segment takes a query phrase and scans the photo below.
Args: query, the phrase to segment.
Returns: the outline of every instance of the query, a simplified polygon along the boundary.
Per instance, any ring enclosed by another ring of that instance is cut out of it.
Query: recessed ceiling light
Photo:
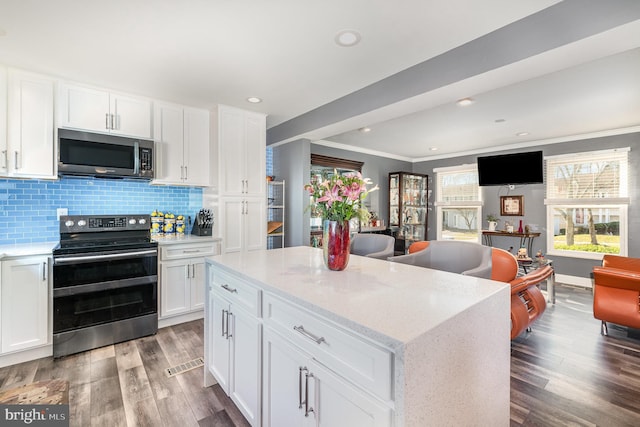
[[[474,101],[472,98],[465,98],[458,100],[457,103],[460,106],[466,106],[470,105],[475,102]]]
[[[361,37],[360,33],[354,30],[340,30],[336,35],[334,39],[336,43],[340,46],[345,47],[351,47],[356,45],[361,41]]]
[[[438,149],[438,147],[430,147],[429,150],[432,151],[437,151]]]
[[[525,136],[529,135],[529,132],[520,132],[515,135],[517,136]]]
[[[249,103],[258,103],[262,102],[262,99],[257,97],[250,97],[246,99]]]
[[[367,133],[371,131],[371,128],[367,127],[358,128],[360,129],[358,130],[362,133]]]

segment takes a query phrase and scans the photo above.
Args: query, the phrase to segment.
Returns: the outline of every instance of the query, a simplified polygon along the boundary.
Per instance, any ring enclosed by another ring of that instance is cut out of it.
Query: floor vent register
[[[165,372],[168,378],[188,371],[199,367],[204,366],[204,361],[202,357],[200,357],[195,359],[176,366],[165,369]]]

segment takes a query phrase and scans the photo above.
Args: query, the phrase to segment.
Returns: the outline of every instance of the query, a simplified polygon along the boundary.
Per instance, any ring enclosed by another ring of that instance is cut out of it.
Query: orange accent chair
[[[601,335],[608,335],[607,322],[638,329],[640,328],[640,259],[606,254],[603,258],[602,265],[593,267],[594,285],[593,314],[595,318],[602,321],[601,328]]]
[[[538,286],[543,281],[547,280],[554,272],[552,267],[548,265],[530,272],[518,278],[518,264],[514,255],[509,252],[499,248],[491,248],[491,280],[510,283],[511,287],[511,339],[515,338],[526,330],[530,332],[532,323],[546,310],[546,301]],[[410,255],[429,247],[430,241],[419,241],[411,244],[408,251]],[[459,242],[469,244],[476,244],[468,242]]]

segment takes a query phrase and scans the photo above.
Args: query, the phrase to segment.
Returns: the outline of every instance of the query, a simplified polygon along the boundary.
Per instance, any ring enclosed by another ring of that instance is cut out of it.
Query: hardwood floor
[[[55,360],[49,357],[0,369],[0,391],[42,380],[61,378],[69,381],[70,425],[82,427],[89,426],[181,426],[249,426],[244,418],[218,385],[207,388],[203,388],[203,366],[168,378],[165,369],[203,356],[203,321],[199,320],[159,330],[156,335],[105,347]]]
[[[524,334],[512,341],[511,374],[511,426],[640,426],[640,331],[609,325],[609,337],[600,336],[600,322],[593,318],[591,310],[592,298],[590,290],[557,285],[557,305],[549,305],[546,312],[535,324],[532,332]],[[71,426],[247,426],[246,421],[218,385],[208,388],[202,388],[203,367],[168,378],[163,369],[203,356],[203,324],[201,320],[162,329],[155,335],[55,360],[46,358],[0,369],[0,391],[36,381],[57,378],[67,379],[70,384],[70,404]]]
[[[511,426],[640,426],[640,336],[639,331],[609,324],[609,337],[600,336],[600,321],[593,318],[592,309],[592,291],[588,289],[559,285],[556,292],[556,305],[548,305],[546,312],[534,325],[531,333],[525,333],[512,341],[511,374]]]

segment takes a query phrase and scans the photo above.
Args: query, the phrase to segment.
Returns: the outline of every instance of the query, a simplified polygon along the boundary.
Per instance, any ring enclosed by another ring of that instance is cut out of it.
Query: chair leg
[[[601,335],[606,336],[608,336],[608,330],[607,325],[605,321],[602,321],[601,328]]]

